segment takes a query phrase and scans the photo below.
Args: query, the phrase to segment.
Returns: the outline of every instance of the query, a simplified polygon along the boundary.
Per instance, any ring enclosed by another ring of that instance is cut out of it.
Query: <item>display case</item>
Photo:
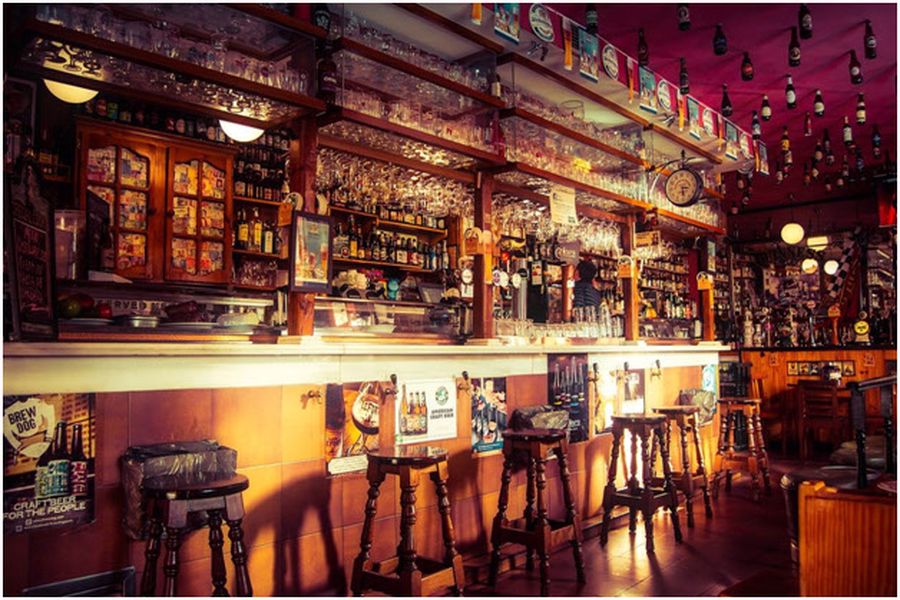
[[[315,331],[317,335],[329,338],[370,338],[375,339],[390,336],[397,339],[429,339],[448,343],[465,338],[471,331],[466,332],[464,318],[461,326],[460,311],[468,310],[462,305],[453,306],[448,305],[360,298],[339,298],[323,297],[316,299],[315,312]]]

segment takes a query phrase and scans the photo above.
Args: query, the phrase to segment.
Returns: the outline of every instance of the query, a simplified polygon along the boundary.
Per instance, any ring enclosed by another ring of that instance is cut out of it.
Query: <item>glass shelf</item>
[[[451,337],[456,335],[457,330],[455,310],[447,307],[414,302],[392,301],[384,299],[342,298],[318,297],[316,301],[314,312],[314,328],[316,335],[368,335],[372,336],[391,335],[434,335],[444,337]]]

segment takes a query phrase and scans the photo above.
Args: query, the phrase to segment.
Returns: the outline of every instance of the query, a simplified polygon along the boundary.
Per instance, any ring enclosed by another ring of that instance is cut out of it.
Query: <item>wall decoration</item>
[[[43,394],[31,396],[4,396],[4,534],[83,525],[94,521],[95,447],[94,394]]]
[[[473,452],[477,454],[501,450],[503,445],[503,434],[506,429],[509,415],[506,393],[506,378],[472,378],[469,394],[471,403],[472,437]]]
[[[688,96],[686,100],[689,134],[696,139],[700,140],[702,136],[701,133],[703,126],[700,111],[700,104],[694,99]]]
[[[427,442],[455,438],[457,434],[457,387],[453,379],[440,379],[438,380],[408,381],[398,383],[395,402],[395,442],[399,445]]]
[[[602,62],[604,70],[609,77],[619,82],[619,77],[620,73],[623,69],[620,68],[620,60],[619,53],[613,45],[609,44],[604,44],[602,51]]]
[[[379,448],[380,414],[382,404],[395,397],[395,388],[391,382],[375,381],[358,383],[328,384],[325,390],[325,456],[328,472],[334,474],[363,470],[367,467],[366,451]]]
[[[294,213],[291,241],[291,265],[290,292],[330,292],[332,275],[332,257],[331,234],[332,222],[330,218],[307,213]]]
[[[495,3],[494,12],[494,31],[499,35],[515,43],[519,43],[520,31],[520,3]]]
[[[591,383],[593,387],[592,399],[593,429],[593,436],[611,430],[612,422],[612,415],[616,413],[616,406],[618,402],[618,385],[615,373],[605,370],[598,370],[592,378]]]
[[[675,105],[674,90],[673,86],[663,79],[660,79],[657,86],[657,90],[656,94],[659,106],[666,113],[671,113],[673,108]]]
[[[737,150],[738,152],[738,131],[734,124],[729,121],[725,121],[724,130],[725,152],[725,156],[733,160],[738,160]]]
[[[548,396],[549,404],[564,408],[569,412],[569,441],[574,442],[583,441],[588,438],[589,413],[587,400],[588,396],[588,373],[587,354],[549,354],[548,359]]]
[[[536,3],[531,5],[529,12],[529,22],[532,33],[544,42],[553,43],[555,40],[555,34],[553,24],[548,9],[542,4]]]
[[[629,370],[624,372],[624,392],[621,405],[620,414],[632,414],[643,413],[645,410],[645,374],[644,370]]]
[[[757,142],[757,171],[765,176],[770,174],[768,158],[766,145],[761,142]]]
[[[855,360],[840,361],[834,360],[832,361],[787,361],[787,375],[790,377],[798,377],[817,376],[825,373],[829,367],[840,372],[843,377],[856,377]]]
[[[639,77],[639,84],[640,108],[656,115],[658,103],[656,95],[656,75],[651,71],[641,66],[638,67]]]
[[[579,72],[585,78],[595,82],[599,80],[599,56],[598,39],[595,35],[589,34],[585,29],[579,29],[580,38],[579,55]]]

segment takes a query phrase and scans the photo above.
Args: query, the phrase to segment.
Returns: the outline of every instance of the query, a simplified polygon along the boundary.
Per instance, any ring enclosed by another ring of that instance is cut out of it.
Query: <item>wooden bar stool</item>
[[[527,549],[527,570],[533,569],[533,555],[536,550],[540,562],[541,592],[543,596],[549,595],[549,556],[553,547],[567,540],[572,545],[578,582],[585,583],[584,564],[581,545],[582,541],[581,519],[575,507],[567,460],[568,440],[566,430],[532,430],[504,432],[504,461],[497,513],[493,521],[491,538],[492,550],[489,581],[493,587],[496,583],[500,560],[500,546],[507,542],[524,545]],[[526,507],[522,518],[510,520],[507,516],[510,483],[514,456],[521,453],[527,456],[527,472]],[[559,459],[559,470],[567,515],[565,521],[549,520],[548,515],[546,489],[546,464],[553,453]]]
[[[252,596],[252,588],[247,567],[247,555],[243,542],[243,531],[241,525],[244,515],[242,492],[250,487],[248,477],[237,474],[226,476],[210,474],[203,476],[167,476],[145,479],[141,486],[148,502],[149,518],[149,536],[145,552],[146,562],[141,585],[141,595],[155,596],[157,562],[160,552],[160,541],[163,528],[166,532],[166,557],[164,565],[165,583],[164,596],[177,596],[177,577],[179,570],[178,552],[190,513],[206,512],[209,529],[209,544],[211,551],[211,574],[214,596],[229,596],[226,587],[226,573],[223,552],[224,539],[222,531],[223,516],[229,528],[228,536],[231,541],[231,557],[235,567],[237,594],[241,596]]]
[[[676,541],[681,542],[682,538],[677,510],[678,505],[677,490],[673,481],[668,445],[665,435],[666,416],[661,415],[624,415],[612,417],[613,425],[612,429],[613,435],[607,485],[604,490],[603,506],[604,514],[600,535],[600,545],[606,546],[613,508],[617,506],[627,506],[629,510],[629,531],[635,533],[638,509],[643,513],[646,536],[646,548],[648,553],[654,552],[653,528],[652,517],[657,508],[664,505],[669,508]],[[627,481],[625,488],[618,489],[616,485],[617,465],[624,430],[631,434],[631,464],[626,473]],[[662,487],[654,486],[651,454],[658,450],[661,458],[663,471]],[[641,459],[641,480],[637,478],[639,450]],[[640,451],[637,447],[640,438]]]
[[[665,431],[665,445],[670,448],[671,436],[671,425],[673,421],[678,425],[682,452],[682,472],[673,472],[672,477],[677,483],[677,488],[684,494],[688,527],[694,527],[693,498],[698,490],[702,492],[707,518],[711,518],[713,514],[709,491],[709,483],[705,466],[696,415],[701,408],[697,406],[674,406],[657,408],[653,411],[666,416]],[[692,471],[689,448],[689,440],[688,436],[692,437],[697,465],[696,471]],[[663,479],[654,477],[654,485],[664,485]],[[651,463],[655,466],[655,461]]]
[[[367,477],[370,484],[360,545],[360,552],[354,562],[351,584],[352,593],[357,596],[368,590],[403,596],[425,596],[449,587],[455,595],[461,595],[464,587],[464,575],[462,558],[456,551],[450,504],[447,487],[448,471],[446,450],[435,447],[390,447],[384,449],[369,451]],[[400,541],[396,556],[376,564],[370,556],[373,539],[373,527],[381,485],[388,474],[399,476],[401,489],[401,512]],[[413,530],[416,522],[415,495],[421,476],[428,473],[434,483],[442,522],[442,533],[445,550],[443,561],[417,556]]]
[[[712,496],[718,499],[719,485],[724,472],[726,493],[731,491],[733,467],[749,472],[751,479],[751,493],[754,501],[760,501],[760,474],[767,495],[771,493],[767,453],[760,418],[760,400],[755,398],[735,398],[725,397],[718,400],[721,422],[718,449],[717,451],[712,484]],[[734,448],[734,430],[737,414],[742,414],[746,422],[747,430],[748,448],[746,452],[737,452]]]

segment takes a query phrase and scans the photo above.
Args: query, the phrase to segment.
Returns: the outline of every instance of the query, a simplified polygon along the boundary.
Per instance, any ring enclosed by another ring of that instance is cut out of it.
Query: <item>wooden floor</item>
[[[607,547],[601,550],[597,536],[586,539],[584,546],[587,583],[579,585],[576,580],[571,550],[563,547],[552,555],[550,593],[554,596],[706,596],[731,595],[754,596],[798,596],[799,588],[790,560],[783,496],[779,483],[782,472],[799,467],[797,462],[773,461],[772,496],[763,495],[760,504],[750,501],[750,479],[746,476],[736,481],[730,496],[722,492],[713,505],[715,516],[709,520],[704,515],[701,501],[695,504],[696,526],[687,529],[682,509],[680,513],[684,543],[675,543],[667,512],[659,510],[654,519],[656,554],[648,556],[645,550],[643,524],[639,521],[637,534],[629,534],[627,525],[611,531]],[[516,569],[502,574],[495,589],[480,585],[468,585],[465,595],[506,596],[537,596],[540,587],[537,569],[532,573]]]

